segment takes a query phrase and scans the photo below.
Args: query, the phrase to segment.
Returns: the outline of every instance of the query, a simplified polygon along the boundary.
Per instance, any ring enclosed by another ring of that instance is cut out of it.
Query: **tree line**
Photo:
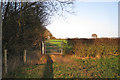
[[[15,51],[11,54],[15,53],[21,49],[27,48],[35,46],[37,47],[41,45],[38,43],[45,39],[43,33],[44,35],[45,30],[47,29],[44,27],[50,24],[50,20],[54,15],[55,14],[62,14],[60,12],[67,11],[66,6],[70,6],[74,3],[73,2],[67,1],[48,1],[31,2],[9,2],[5,2],[4,0],[1,2],[2,12],[2,47],[3,49],[7,48],[9,50],[13,50]],[[59,9],[59,12],[58,11]],[[35,44],[37,45],[34,45]]]

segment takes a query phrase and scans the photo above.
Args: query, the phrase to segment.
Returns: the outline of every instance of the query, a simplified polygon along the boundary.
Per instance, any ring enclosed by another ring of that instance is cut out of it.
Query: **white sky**
[[[91,38],[91,35],[95,33],[96,35],[97,33],[98,37],[118,37],[118,3],[116,2],[82,2],[78,1],[76,2],[75,2],[74,6],[74,10],[72,10],[76,13],[74,14],[69,14],[65,13],[65,15],[66,19],[62,18],[64,17],[53,16],[55,17],[51,20],[53,21],[52,24],[51,24],[47,26],[48,30],[50,30],[54,37],[55,36],[57,38],[76,38],[74,37],[83,38]]]

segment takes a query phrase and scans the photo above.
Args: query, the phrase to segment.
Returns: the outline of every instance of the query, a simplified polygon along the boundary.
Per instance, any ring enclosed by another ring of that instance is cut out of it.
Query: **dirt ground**
[[[53,62],[62,63],[68,64],[67,63],[71,64],[78,65],[78,63],[72,60],[73,55],[50,55],[51,58]]]

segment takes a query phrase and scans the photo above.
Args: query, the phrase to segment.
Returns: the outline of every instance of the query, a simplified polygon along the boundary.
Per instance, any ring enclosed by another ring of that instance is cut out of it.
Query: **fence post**
[[[44,52],[44,42],[42,40],[42,54],[46,54]]]
[[[44,55],[46,52],[46,45],[44,41]]]
[[[61,43],[61,55],[63,52],[63,40]]]
[[[27,51],[28,50],[24,50],[24,56],[23,54],[24,64],[28,63],[25,61],[27,61],[26,58],[27,53],[26,55]]]
[[[5,49],[4,52],[4,64],[5,70],[5,74],[7,74],[7,49]]]

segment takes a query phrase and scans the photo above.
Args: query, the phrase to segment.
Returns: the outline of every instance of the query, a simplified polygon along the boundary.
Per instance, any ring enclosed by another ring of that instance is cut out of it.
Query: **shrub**
[[[67,45],[70,46],[71,46],[71,51],[75,53],[75,55],[82,57],[94,57],[98,56],[98,55],[102,57],[103,56],[107,56],[109,54],[118,54],[118,41],[120,41],[120,38],[111,38],[113,39],[109,38],[103,38],[89,39],[81,39],[76,38],[72,39],[67,39]]]

